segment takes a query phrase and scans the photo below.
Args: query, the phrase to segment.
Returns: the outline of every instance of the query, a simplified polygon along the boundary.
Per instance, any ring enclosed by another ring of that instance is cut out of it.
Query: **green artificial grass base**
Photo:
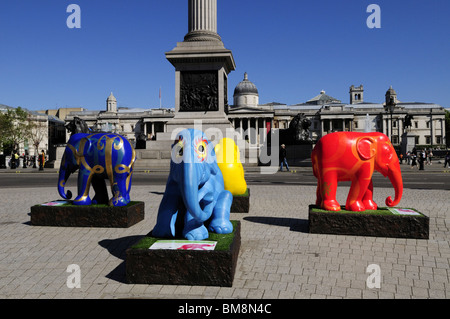
[[[230,246],[233,241],[237,227],[238,221],[231,221],[233,228],[233,232],[229,234],[218,234],[209,232],[209,237],[204,241],[213,241],[217,242],[215,249],[215,251],[222,251],[229,250]],[[149,236],[144,237],[137,243],[130,248],[133,249],[149,249],[156,241],[161,240],[167,240],[167,238],[160,238],[152,237],[150,233]],[[172,238],[175,240],[180,239],[184,239],[182,238]]]
[[[316,206],[312,205],[311,208],[311,212],[320,213],[341,214],[350,214],[369,215],[390,216],[392,215],[397,216],[408,216],[406,215],[402,215],[393,213],[389,208],[385,207],[380,207],[376,210],[367,210],[360,212],[350,211],[345,209],[345,206],[341,206],[341,211],[330,211],[320,208]],[[416,212],[421,216],[417,215],[417,217],[427,217],[415,209],[411,208],[402,208],[412,210]]]
[[[359,212],[348,211],[344,208],[340,211],[329,211],[319,208],[314,205],[310,205],[308,218],[309,222],[309,232],[319,234],[353,235],[358,236],[393,237],[394,238],[404,238],[429,239],[429,218],[423,214],[414,209],[395,208],[395,212],[388,208],[380,208],[377,210],[370,210]]]

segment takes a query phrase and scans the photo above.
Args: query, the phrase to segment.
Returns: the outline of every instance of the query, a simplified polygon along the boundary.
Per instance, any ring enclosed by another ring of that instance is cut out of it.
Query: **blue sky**
[[[234,87],[242,80],[245,71],[260,90],[260,103],[277,102],[292,104],[305,102],[323,90],[328,94],[345,102],[349,101],[349,86],[364,84],[366,101],[381,103],[390,84],[395,88],[400,101],[434,102],[449,109],[450,73],[450,0],[389,0],[330,0],[314,1],[292,0],[218,0],[218,31],[226,47],[233,52],[237,67],[229,76],[229,101],[231,105]],[[83,107],[94,110],[104,109],[106,99],[112,90],[120,107],[159,108],[159,88],[162,87],[162,107],[174,107],[174,68],[165,58],[164,53],[173,49],[187,32],[187,0],[0,0],[0,104],[25,107],[34,110],[64,107]],[[79,4],[81,11],[81,29],[69,29],[66,24],[68,4]],[[374,3],[381,7],[381,29],[369,29],[365,23],[369,15],[366,11],[368,5]]]

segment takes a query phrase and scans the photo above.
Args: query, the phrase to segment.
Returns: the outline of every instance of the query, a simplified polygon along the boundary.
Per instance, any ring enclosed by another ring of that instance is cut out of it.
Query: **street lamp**
[[[396,103],[395,104],[395,100],[392,96],[389,100],[389,101],[386,106],[388,111],[390,112],[390,127],[391,125],[390,131],[390,135],[389,137],[392,143],[393,131],[393,113],[395,109]]]
[[[433,109],[430,109],[430,134],[431,148],[433,148],[433,138],[434,140],[433,131]]]

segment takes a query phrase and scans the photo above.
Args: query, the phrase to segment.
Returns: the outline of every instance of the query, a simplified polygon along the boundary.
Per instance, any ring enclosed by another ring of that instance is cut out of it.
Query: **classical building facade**
[[[249,80],[249,76],[245,72],[244,79],[235,88],[233,96],[233,105],[229,106],[227,116],[232,125],[252,147],[258,147],[263,144],[268,133],[272,130],[288,128],[291,121],[297,114],[302,113],[311,121],[310,134],[314,142],[329,133],[339,131],[353,131],[357,132],[372,131],[382,132],[388,136],[394,145],[400,145],[404,133],[413,136],[417,145],[429,145],[435,147],[443,147],[446,141],[445,120],[445,110],[442,106],[433,103],[403,102],[398,99],[396,91],[391,87],[386,91],[383,103],[377,103],[364,101],[364,89],[363,85],[356,87],[352,85],[349,90],[349,103],[345,103],[329,95],[323,90],[316,96],[303,103],[290,105],[274,102],[265,104],[259,104],[259,93],[255,84]],[[90,127],[107,131],[112,131],[123,135],[136,144],[139,139],[157,139],[158,133],[167,132],[166,123],[175,116],[175,110],[169,108],[147,109],[133,109],[117,108],[117,101],[112,92],[106,101],[106,109],[102,111],[84,111],[72,112],[66,116],[65,121],[69,122],[75,117],[79,117],[87,122]],[[405,127],[405,120],[408,116],[412,116],[410,126]]]
[[[155,139],[158,132],[162,133],[166,131],[166,124],[170,118],[174,118],[174,110],[166,108],[153,109],[131,108],[118,108],[115,96],[111,93],[106,101],[106,109],[98,111],[82,110],[72,112],[66,116],[64,120],[67,123],[71,121],[76,117],[80,118],[86,122],[89,127],[95,130],[99,130],[117,133],[123,135],[135,145],[139,139],[148,140]]]
[[[255,85],[249,81],[247,73],[244,79],[236,88],[234,94],[234,105],[230,107],[229,118],[237,130],[244,130],[249,127],[272,129],[287,129],[294,116],[300,113],[304,114],[312,123],[310,130],[312,140],[316,141],[328,133],[339,131],[354,131],[358,132],[371,131],[381,132],[387,135],[394,145],[400,145],[402,141],[402,135],[406,133],[414,137],[416,145],[429,145],[435,147],[443,147],[446,142],[445,119],[445,110],[442,106],[433,103],[403,102],[398,99],[395,91],[391,86],[386,92],[384,102],[376,103],[364,101],[364,89],[363,85],[356,87],[352,85],[349,91],[349,103],[345,103],[328,95],[323,91],[318,95],[303,103],[290,105],[274,102],[266,104],[258,104],[258,91]],[[410,117],[410,126],[406,127],[404,122]]]

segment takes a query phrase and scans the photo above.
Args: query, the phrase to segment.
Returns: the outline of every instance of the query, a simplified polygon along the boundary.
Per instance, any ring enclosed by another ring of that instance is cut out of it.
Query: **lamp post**
[[[396,104],[394,98],[391,97],[388,104],[387,105],[387,109],[390,113],[390,135],[389,137],[392,143],[393,131],[393,114]]]
[[[431,144],[431,148],[433,148],[433,138],[434,140],[433,131],[433,109],[430,109],[430,136]]]

